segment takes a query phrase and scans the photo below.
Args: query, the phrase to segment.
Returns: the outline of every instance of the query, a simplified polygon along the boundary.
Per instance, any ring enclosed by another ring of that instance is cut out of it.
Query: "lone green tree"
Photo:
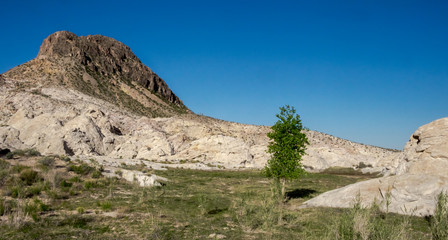
[[[275,188],[277,194],[281,194],[282,199],[285,199],[285,185],[288,180],[296,179],[305,173],[305,172],[301,163],[302,156],[305,155],[306,145],[309,144],[307,137],[303,131],[304,129],[301,122],[300,117],[296,112],[295,108],[288,105],[280,108],[280,114],[276,114],[278,121],[271,127],[272,131],[267,134],[267,135],[270,140],[267,151],[271,156],[262,172],[268,177],[273,178]]]

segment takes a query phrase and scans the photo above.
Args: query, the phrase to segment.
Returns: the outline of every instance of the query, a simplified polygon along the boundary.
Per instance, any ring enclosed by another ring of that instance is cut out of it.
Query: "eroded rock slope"
[[[396,171],[397,175],[379,178],[357,183],[338,189],[333,190],[320,195],[304,203],[304,207],[322,206],[329,207],[352,207],[355,200],[359,196],[362,203],[366,206],[371,204],[375,201],[382,202],[383,210],[388,210],[395,213],[422,215],[423,216],[433,214],[436,204],[437,195],[448,190],[448,118],[442,118],[421,127],[412,135],[405,147],[404,153],[399,159],[400,164]],[[389,207],[385,205],[388,194],[390,203]]]

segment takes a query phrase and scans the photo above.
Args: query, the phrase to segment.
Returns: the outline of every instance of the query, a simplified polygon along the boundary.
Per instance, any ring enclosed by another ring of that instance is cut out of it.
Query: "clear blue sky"
[[[279,106],[287,104],[294,106],[308,128],[358,142],[385,147],[401,149],[414,131],[420,126],[436,119],[448,116],[448,1],[370,1],[366,0],[336,1],[234,1],[230,0],[178,1],[163,0],[153,1],[3,1],[1,5],[0,26],[0,73],[35,57],[43,39],[57,30],[67,30],[79,35],[102,34],[116,39],[128,45],[141,60],[166,81],[173,90],[194,112],[226,120],[257,125],[273,125]]]

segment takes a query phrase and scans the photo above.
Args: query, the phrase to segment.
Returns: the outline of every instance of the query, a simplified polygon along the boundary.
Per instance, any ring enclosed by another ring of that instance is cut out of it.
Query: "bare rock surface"
[[[268,140],[266,134],[270,129],[269,127],[248,125],[223,121],[191,114],[168,118],[150,118],[139,116],[101,100],[70,89],[54,88],[31,89],[27,91],[15,91],[14,82],[9,83],[10,88],[3,87],[4,91],[0,92],[0,148],[22,149],[27,148],[35,148],[44,154],[54,154],[100,156],[106,156],[112,159],[139,160],[169,164],[173,167],[180,167],[204,169],[219,169],[262,168],[269,157],[266,151]],[[310,143],[303,163],[309,171],[319,171],[331,167],[359,167],[361,162],[369,168],[379,172],[387,168],[394,168],[393,158],[400,152],[355,143],[314,131],[307,131]]]
[[[390,197],[390,206],[382,205],[383,210],[404,214],[412,214],[424,216],[433,214],[436,203],[437,195],[443,192],[448,192],[448,118],[442,118],[421,127],[412,135],[405,147],[404,154],[399,156],[400,164],[396,171],[397,175],[379,178],[357,183],[327,192],[304,203],[303,207],[325,206],[328,207],[351,207],[358,196],[363,204],[367,206],[371,204],[375,201],[385,203],[387,193]]]

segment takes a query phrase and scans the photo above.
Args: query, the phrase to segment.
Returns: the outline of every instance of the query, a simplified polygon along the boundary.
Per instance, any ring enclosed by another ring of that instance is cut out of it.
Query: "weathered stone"
[[[405,214],[411,214],[424,216],[433,214],[436,203],[437,195],[448,190],[448,118],[443,118],[430,123],[419,128],[411,137],[405,148],[404,154],[398,157],[400,164],[396,171],[398,175],[380,178],[357,183],[327,192],[305,202],[302,207],[322,206],[329,207],[351,207],[359,194],[361,202],[365,205],[369,205],[375,200],[379,202],[384,201],[386,194],[390,194],[390,205],[387,209],[383,204],[383,210]]]

